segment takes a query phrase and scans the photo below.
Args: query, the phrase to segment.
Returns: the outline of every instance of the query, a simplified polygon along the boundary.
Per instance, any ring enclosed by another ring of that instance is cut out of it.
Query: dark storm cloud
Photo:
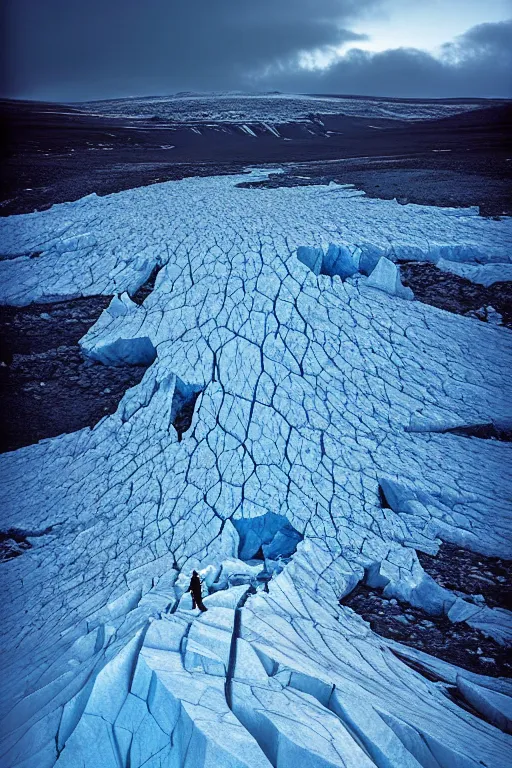
[[[379,4],[380,0],[219,0],[82,0],[4,0],[7,40],[4,52],[9,90],[13,95],[68,100],[126,95],[165,93],[178,89],[198,89],[233,88],[247,86],[247,76],[279,62],[283,66],[294,60],[299,51],[326,48],[363,37],[350,32],[347,26],[365,9]]]
[[[342,43],[356,44],[363,36],[349,31],[352,23],[364,29],[364,14],[385,6],[390,0],[181,0],[4,0],[3,93],[11,96],[69,101],[131,95],[167,94],[177,90],[248,89],[277,89],[304,92],[331,92],[414,97],[469,96],[505,96],[511,94],[511,22],[478,25],[443,47],[438,57],[415,49],[400,49],[374,53],[353,49],[326,70],[310,72],[300,68],[301,54],[316,51],[331,51]]]
[[[350,51],[327,70],[320,72],[288,72],[287,76],[280,75],[275,87],[296,91],[346,93],[403,97],[512,97],[512,21],[484,24],[472,28],[452,42],[443,46],[439,58],[418,49],[399,49],[373,53],[355,49]]]

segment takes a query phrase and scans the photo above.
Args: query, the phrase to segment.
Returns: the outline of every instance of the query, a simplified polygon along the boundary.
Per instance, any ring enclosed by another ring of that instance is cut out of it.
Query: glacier
[[[415,121],[440,118],[471,111],[494,103],[499,104],[499,100],[422,100],[349,97],[304,94],[224,92],[202,93],[189,92],[167,96],[104,100],[81,103],[73,105],[92,114],[121,116],[128,119],[157,116],[162,119],[169,119],[197,123],[208,121],[218,121],[223,123],[268,122],[266,128],[275,135],[276,127],[279,123],[307,121],[312,113],[326,115],[342,115]]]
[[[339,601],[361,581],[433,614],[468,623],[506,646],[512,642],[511,612],[469,602],[436,583],[421,567],[416,551],[435,554],[443,540],[486,555],[510,558],[512,478],[510,444],[446,432],[451,428],[510,421],[512,338],[510,330],[456,315],[371,287],[374,268],[404,258],[478,266],[510,264],[512,224],[479,217],[477,209],[441,209],[366,198],[347,185],[243,189],[240,182],[266,176],[255,168],[245,175],[187,179],[54,206],[48,211],[1,219],[0,303],[18,306],[100,294],[113,296],[112,302],[81,341],[83,354],[108,365],[140,361],[149,366],[140,384],[126,392],[117,410],[96,425],[0,456],[3,530],[25,531],[31,548],[0,564],[3,590],[0,765],[8,767],[261,767],[505,768],[510,762],[512,685],[508,679],[478,675],[374,633],[363,619]],[[204,574],[206,614],[192,611],[186,589],[193,568]],[[139,306],[129,297],[159,268],[153,290]],[[192,403],[191,421],[179,434],[173,425],[182,404]]]

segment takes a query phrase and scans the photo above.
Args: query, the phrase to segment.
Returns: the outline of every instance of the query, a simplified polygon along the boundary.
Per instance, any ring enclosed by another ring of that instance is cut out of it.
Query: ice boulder
[[[302,536],[291,526],[287,525],[277,532],[270,543],[262,547],[265,558],[273,560],[279,557],[290,557],[295,551],[299,542],[302,540]]]
[[[137,311],[137,305],[130,297],[127,292],[123,292],[120,296],[115,295],[112,299],[109,305],[104,312],[97,323],[97,327],[103,324],[102,321],[106,324],[110,322],[108,315],[112,318],[123,317],[129,314]]]
[[[317,248],[306,246],[300,246],[297,251],[297,256],[298,260],[307,266],[315,275],[319,275],[322,269],[323,255],[323,251],[321,248]]]
[[[264,564],[251,565],[241,560],[234,558],[230,558],[223,561],[221,565],[221,571],[217,581],[212,585],[212,589],[215,591],[233,586],[250,583],[257,578],[259,573],[263,570]]]
[[[203,569],[199,570],[199,576],[202,582],[208,587],[209,587],[214,583],[218,576],[220,572],[220,566],[212,564],[210,564]]]
[[[190,592],[184,592],[180,598],[177,610],[180,611],[193,611],[192,596]]]
[[[83,350],[87,357],[107,365],[115,366],[130,365],[139,365],[150,366],[155,360],[157,355],[156,350],[148,336],[134,338],[117,338],[111,341],[107,340],[104,344],[100,342],[95,349],[91,349],[87,351]]]
[[[367,281],[366,285],[382,291],[390,295],[409,300],[414,299],[414,293],[410,288],[402,285],[399,269],[395,264],[385,257],[381,257],[378,262]]]
[[[260,574],[260,578],[263,583],[271,578],[275,575],[279,575],[283,571],[285,563],[280,559],[274,560],[267,558],[265,560],[265,567],[264,571]]]
[[[351,252],[344,246],[338,246],[331,243],[323,259],[321,273],[330,276],[337,275],[343,279],[352,276],[358,271],[353,259]]]
[[[354,262],[358,268],[359,272],[367,276],[370,275],[377,265],[380,258],[384,255],[385,251],[381,248],[368,243],[364,243],[359,246],[354,255]]]
[[[462,675],[457,675],[456,681],[458,690],[465,700],[486,719],[494,725],[507,733],[512,734],[512,698],[498,691],[489,690],[485,685],[480,685],[473,681],[467,679]]]
[[[303,538],[289,522],[286,516],[268,512],[258,517],[235,520],[234,525],[240,537],[239,557],[246,561],[252,558],[263,555],[267,559],[275,559],[279,556],[288,557],[295,552],[298,542]]]
[[[102,313],[94,326],[78,341],[83,355],[102,364],[116,366],[128,364],[149,366],[153,363],[157,355],[155,347],[148,336],[125,336],[123,324],[135,316],[138,310],[138,305],[133,302],[128,293],[124,292],[119,296],[114,296],[109,305]]]
[[[244,598],[251,586],[247,584],[243,584],[216,592],[215,593],[204,598],[204,603],[208,610],[213,607],[218,607],[229,608],[235,610]]]

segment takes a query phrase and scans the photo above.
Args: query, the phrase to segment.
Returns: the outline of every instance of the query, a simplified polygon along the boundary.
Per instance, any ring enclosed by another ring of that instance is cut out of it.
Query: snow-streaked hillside
[[[400,120],[423,120],[441,118],[500,103],[492,100],[408,100],[377,98],[280,94],[207,93],[169,96],[106,100],[79,104],[80,109],[101,115],[171,119],[181,122],[225,122],[232,123],[255,122],[269,122],[274,124],[305,121],[311,113]]]
[[[212,768],[330,766],[397,768],[505,768],[508,764],[511,681],[477,675],[377,635],[354,612],[338,603],[360,580],[385,588],[386,594],[481,629],[504,645],[512,641],[511,613],[472,603],[438,585],[423,571],[415,550],[435,553],[442,539],[487,555],[510,557],[512,476],[510,443],[441,433],[447,427],[507,421],[511,396],[512,332],[377,290],[394,286],[365,274],[400,257],[479,264],[511,262],[512,223],[482,219],[475,209],[437,209],[371,199],[340,185],[270,189],[239,188],[246,175],[187,179],[56,206],[48,211],[0,220],[2,252],[13,257],[0,262],[0,302],[18,304],[91,294],[119,294],[81,342],[84,353],[110,366],[127,360],[151,364],[140,384],[127,392],[116,413],[97,425],[0,456],[3,528],[25,531],[35,546],[1,565],[3,601],[2,766]],[[206,614],[193,613],[186,590],[192,569],[201,569],[209,591]],[[180,439],[172,424],[182,406],[199,392],[190,429]],[[128,297],[159,265],[154,291],[138,307]]]

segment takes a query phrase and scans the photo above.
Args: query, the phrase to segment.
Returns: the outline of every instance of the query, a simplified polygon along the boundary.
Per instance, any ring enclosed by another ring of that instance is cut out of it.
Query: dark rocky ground
[[[51,526],[41,531],[26,531],[14,528],[4,530],[0,530],[0,563],[21,555],[25,551],[33,546],[31,539],[49,534],[54,528]]]
[[[425,611],[394,599],[386,599],[381,591],[361,584],[341,602],[362,616],[378,634],[423,651],[473,672],[493,676],[512,676],[512,657],[509,650],[463,622],[454,623],[444,616],[438,617],[429,615]],[[512,610],[512,561],[485,556],[444,542],[435,556],[418,552],[418,557],[423,568],[441,586],[451,590],[457,595],[476,604]]]
[[[0,398],[2,405],[0,419],[0,452],[10,451],[43,439],[96,424],[103,416],[113,413],[126,390],[140,381],[145,371],[141,366],[109,367],[84,359],[77,342],[94,323],[110,301],[110,297],[92,297],[70,301],[19,308],[0,308],[0,334],[2,341],[1,357],[5,364],[0,367]]]
[[[78,342],[87,332],[110,302],[110,297],[94,296],[85,298],[19,308],[0,306],[0,452],[10,451],[52,437],[94,425],[103,417],[114,412],[127,389],[138,384],[147,367],[138,365],[106,366],[83,357]],[[180,441],[190,427],[198,392],[186,398],[177,412],[174,424]],[[153,289],[159,268],[156,267],[148,279],[131,297],[139,306]],[[7,550],[20,554],[25,545],[20,541],[18,547],[12,545],[13,535],[8,537]],[[0,554],[2,549],[0,532]]]
[[[474,313],[484,307],[493,307],[502,317],[504,326],[512,327],[512,283],[508,282],[496,283],[488,287],[477,284],[456,275],[444,272],[431,263],[405,262],[400,265],[401,278],[404,285],[411,287],[417,300],[457,314],[463,314]],[[487,313],[483,312],[476,315],[470,315],[485,322],[489,319]]]
[[[370,623],[371,629],[383,637],[388,638],[420,650],[475,673],[496,677],[512,677],[512,658],[509,650],[464,622],[454,623],[444,616],[431,616],[421,609],[383,596],[382,591],[360,584],[342,601],[343,605],[348,606]],[[457,576],[458,560],[451,564],[449,560],[438,562],[437,569],[437,580],[441,584],[445,575],[451,573],[455,575],[455,582],[461,581]],[[508,594],[510,594],[510,563],[508,563],[508,574],[504,577],[508,582]],[[494,590],[499,590],[502,586],[499,581]],[[488,559],[478,555],[480,562]]]
[[[481,555],[448,543],[443,543],[436,557],[418,551],[418,557],[424,570],[436,580],[441,586],[460,593],[461,597],[467,598],[476,595],[481,595],[489,607],[497,607],[512,610],[512,582],[510,581],[511,565],[510,561]]]
[[[373,197],[447,206],[479,205],[484,215],[511,214],[512,151],[511,146],[512,106],[505,104],[437,120],[412,122],[330,115],[312,115],[309,123],[277,125],[281,138],[276,137],[260,124],[250,124],[257,137],[246,134],[239,126],[213,123],[192,126],[171,121],[106,117],[82,113],[74,107],[50,104],[0,102],[3,131],[2,179],[0,189],[0,215],[29,212],[60,202],[74,200],[93,192],[101,195],[182,177],[240,172],[246,165],[280,165],[287,172],[266,185],[328,182],[351,183]]]

